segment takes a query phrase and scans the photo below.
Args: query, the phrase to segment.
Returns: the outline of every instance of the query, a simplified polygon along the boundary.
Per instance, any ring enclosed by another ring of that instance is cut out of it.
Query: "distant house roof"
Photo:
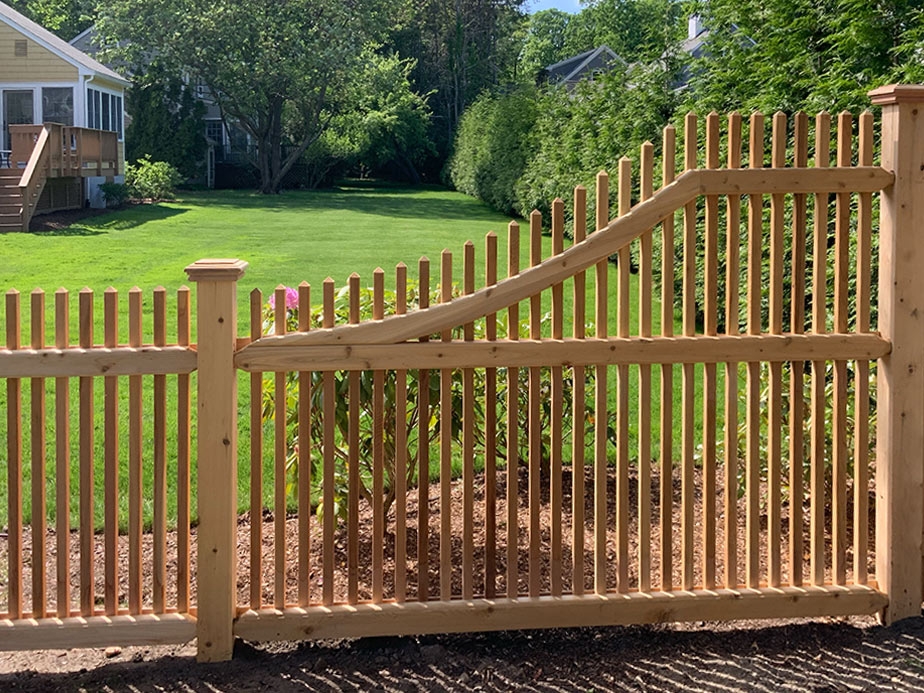
[[[83,68],[99,75],[128,86],[130,82],[124,77],[91,57],[0,1],[0,20],[55,54],[79,68]]]
[[[624,64],[624,60],[606,45],[601,46],[550,65],[543,69],[549,82],[563,84],[571,86],[592,75],[596,72],[605,72],[611,70],[616,63]]]

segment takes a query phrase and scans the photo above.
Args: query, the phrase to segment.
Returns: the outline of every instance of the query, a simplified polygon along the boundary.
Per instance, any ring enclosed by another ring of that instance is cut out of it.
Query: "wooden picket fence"
[[[444,250],[435,287],[427,258],[419,260],[416,284],[401,263],[387,292],[385,272],[375,271],[370,292],[355,273],[341,292],[325,280],[318,312],[311,308],[311,287],[275,290],[271,309],[258,290],[252,293],[248,336],[238,334],[236,288],[248,265],[240,260],[201,260],[186,269],[196,288],[196,345],[190,344],[190,293],[179,290],[176,343],[167,342],[165,291],[154,291],[154,344],[142,344],[140,291],[129,294],[129,345],[118,345],[117,294],[104,295],[104,345],[94,343],[93,294],[81,292],[79,345],[69,340],[67,293],[56,293],[56,346],[44,343],[44,295],[32,293],[32,348],[21,348],[19,294],[7,293],[7,346],[0,354],[0,377],[7,381],[7,597],[0,623],[0,650],[183,641],[196,637],[202,661],[228,659],[235,636],[254,641],[502,629],[879,613],[885,623],[921,613],[924,510],[924,274],[919,267],[924,199],[924,87],[898,85],[870,93],[882,111],[879,166],[874,164],[874,115],[836,116],[833,153],[831,116],[784,115],[718,118],[686,117],[679,174],[675,129],[664,129],[660,188],[655,190],[654,146],[642,145],[636,184],[630,159],[619,161],[612,207],[607,174],[598,174],[594,198],[595,230],[587,231],[587,191],[576,187],[570,213],[573,244],[565,248],[565,202],[555,200],[548,225],[537,211],[529,219],[529,268],[520,268],[520,228],[511,222],[507,236],[507,278],[499,279],[499,238],[491,232],[484,241],[483,287],[476,290],[476,247],[463,246],[461,289],[454,289],[452,253]],[[45,526],[45,379],[55,378],[56,477],[69,468],[68,378],[79,378],[79,529],[71,539],[68,482],[56,483],[55,532]],[[105,508],[100,580],[93,520],[94,378],[103,378]],[[143,377],[153,375],[153,536],[142,533]],[[129,377],[128,541],[119,536],[118,393],[120,375]],[[32,519],[28,533],[22,524],[22,378],[30,378]],[[238,529],[238,428],[249,428],[250,521]],[[198,525],[190,531],[190,373],[196,370]],[[176,477],[168,479],[166,389],[176,374]],[[264,419],[272,419],[273,472],[264,480]],[[175,540],[167,525],[166,498],[171,482],[178,493]],[[616,306],[608,305],[609,258],[616,254]],[[47,574],[46,534],[54,540],[55,574]],[[675,286],[682,302],[680,333],[674,334]],[[238,372],[250,373],[246,396],[238,400]],[[69,565],[70,541],[79,541],[79,566]],[[273,486],[272,509],[263,508],[262,490]],[[551,253],[543,258],[543,231],[551,234]],[[675,367],[682,394],[674,402]]]

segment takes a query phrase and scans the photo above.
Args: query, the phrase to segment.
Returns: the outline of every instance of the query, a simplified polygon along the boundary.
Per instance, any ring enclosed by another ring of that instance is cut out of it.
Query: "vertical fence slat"
[[[430,401],[429,392],[430,371],[422,368],[419,372],[418,391],[418,538],[417,548],[418,566],[418,600],[425,603],[429,598],[429,468],[430,462],[429,443]],[[430,266],[427,257],[421,257],[418,264],[419,289],[418,294],[418,309],[426,309],[429,305],[430,279]],[[430,341],[428,336],[421,336],[420,342]]]
[[[870,367],[868,361],[859,360],[856,364],[855,378],[854,435],[854,583],[865,584],[869,581],[867,567],[869,492],[869,387]],[[855,325],[857,332],[868,332],[870,327],[871,273],[872,249],[872,193],[862,193],[858,196],[856,264],[856,297]],[[873,114],[866,110],[859,117],[859,166],[873,166],[874,133],[873,128]]]
[[[716,486],[717,364],[704,364],[702,435],[703,444],[702,465],[702,570],[704,589],[715,588],[716,536]],[[717,195],[708,195],[705,201],[704,288],[704,335],[717,335],[718,311],[718,223],[719,200]],[[714,110],[706,117],[706,168],[714,169],[719,167],[719,116]]]
[[[94,378],[82,376],[79,380],[79,492],[80,554],[80,611],[82,616],[92,616],[94,612],[95,579],[94,575],[95,545],[94,520]],[[88,287],[79,292],[79,346],[87,350],[93,346],[93,302],[94,294]],[[12,513],[14,497],[11,484],[10,507]],[[14,536],[11,524],[10,537]],[[11,558],[14,552],[11,544]],[[11,586],[14,579],[11,572]],[[8,396],[8,401],[13,402],[12,398]],[[15,459],[11,453],[10,460]]]
[[[440,369],[439,435],[440,465],[439,479],[440,491],[439,575],[440,579],[440,600],[447,600],[451,598],[452,556],[451,552],[452,532],[452,505],[451,501],[452,461],[452,370],[448,368]],[[449,303],[452,298],[452,253],[445,248],[441,254],[440,299],[441,304]],[[441,333],[441,340],[445,342],[451,341],[452,333],[451,329],[444,329]]]
[[[310,602],[311,582],[310,562],[311,540],[311,455],[311,371],[298,371],[298,432],[297,479],[298,489],[297,496],[298,518],[298,589],[297,598],[299,606],[305,606]],[[298,328],[300,332],[309,332],[311,321],[310,285],[303,281],[298,285]]]
[[[681,368],[682,376],[682,514],[681,522],[682,536],[682,582],[684,591],[692,589],[694,584],[694,495],[695,413],[694,409],[695,393],[695,372],[693,364],[683,364]],[[692,201],[684,206],[683,219],[684,240],[683,245],[683,287],[682,298],[683,332],[685,336],[694,336],[696,329],[695,320],[696,306],[695,293],[696,271],[696,237],[697,215],[696,202]],[[689,112],[685,118],[685,171],[697,168],[697,119],[695,114]]]
[[[789,517],[789,583],[801,587],[803,580],[803,518],[804,402],[803,386],[804,382],[804,361],[795,361],[790,364],[789,419],[789,484],[790,488]],[[798,193],[793,196],[791,259],[791,309],[790,330],[794,333],[803,333],[805,329],[805,292],[806,248],[807,198],[805,194]],[[795,114],[793,121],[793,136],[794,144],[793,165],[799,169],[808,165],[808,119],[806,113],[800,111]]]
[[[141,614],[143,597],[142,592],[142,572],[143,490],[142,486],[143,474],[143,380],[141,375],[129,376],[129,478],[128,482],[129,518],[128,525],[129,555],[128,579],[129,587],[128,601],[130,614]],[[142,290],[136,286],[129,290],[128,303],[129,345],[138,349],[142,344]]]
[[[180,614],[189,611],[190,601],[190,457],[191,443],[190,430],[191,418],[190,375],[180,374],[177,381],[177,581],[177,607]],[[191,313],[190,308],[190,292],[187,286],[181,286],[177,292],[177,325],[178,345],[187,347],[190,342]]]
[[[252,609],[259,609],[262,605],[262,552],[263,466],[263,372],[251,372],[250,377],[250,605]],[[263,321],[262,315],[263,303],[262,292],[256,287],[250,294],[250,339],[255,341],[261,338],[263,329],[262,325]]]
[[[337,395],[335,388],[335,373],[331,371],[324,371],[322,376],[323,382],[323,446],[322,531],[323,535],[322,546],[322,600],[324,605],[332,605],[334,600],[334,542],[337,518],[333,509],[335,501],[335,425],[335,399]],[[335,323],[334,290],[334,280],[328,276],[323,282],[322,293],[323,311],[322,328],[332,328]]]
[[[384,540],[385,536],[384,497],[384,442],[385,374],[381,369],[373,372],[373,382],[372,479],[372,509],[373,515],[372,532],[372,601],[380,604],[384,595]],[[382,320],[384,316],[384,270],[378,266],[373,273],[373,297],[372,320]]]
[[[407,479],[408,475],[407,434],[407,369],[397,369],[395,377],[395,406],[396,410],[395,423],[395,472],[394,476],[395,492],[395,559],[394,578],[395,600],[400,603],[406,602],[407,592],[406,582],[407,566]],[[402,316],[407,310],[407,266],[401,262],[396,265],[395,292],[395,313]]]
[[[660,519],[660,588],[664,591],[673,590],[673,364],[662,364],[660,372],[661,378],[660,399],[659,440],[660,478],[659,501]],[[672,336],[674,331],[674,216],[672,212],[662,223],[661,290],[661,335],[667,337]],[[662,154],[662,187],[669,185],[675,179],[676,155],[676,132],[674,126],[666,126],[663,131]]]
[[[153,606],[155,613],[163,613],[166,608],[166,567],[167,512],[166,389],[166,375],[154,375],[153,470]],[[160,347],[166,346],[166,291],[164,287],[159,286],[154,289],[153,300],[154,345]]]
[[[278,609],[284,608],[286,603],[286,507],[287,495],[286,491],[287,441],[287,389],[286,372],[279,371],[274,374],[274,506],[273,510],[274,528],[273,544],[274,548],[274,606]],[[283,335],[287,332],[286,290],[284,286],[278,285],[274,292],[273,326],[275,335]]]
[[[738,587],[738,464],[738,363],[725,363],[724,440],[725,455],[724,472],[724,586],[732,589]],[[728,195],[726,202],[726,301],[725,330],[728,335],[739,334],[740,250],[740,221],[741,195]],[[728,134],[727,167],[731,169],[741,168],[742,147],[740,114],[734,112],[728,116]]]
[[[825,387],[825,361],[812,361],[811,401],[810,562],[811,582],[815,585],[823,585],[825,576],[825,423],[826,398]],[[827,331],[827,253],[828,193],[815,193],[814,198],[812,311],[812,333],[822,334]],[[828,113],[822,112],[816,115],[815,130],[815,168],[830,166],[830,117]]]
[[[348,376],[348,495],[347,582],[347,602],[355,605],[358,601],[359,543],[359,532],[360,458],[361,452],[359,447],[360,433],[360,393],[361,375],[359,371],[349,371]],[[354,272],[348,278],[349,294],[349,324],[358,324],[360,320],[360,276]]]
[[[463,401],[462,480],[463,484],[462,589],[462,598],[471,599],[474,595],[474,427],[475,423],[474,404],[474,369],[467,368],[462,370],[463,386]],[[464,244],[463,255],[463,294],[470,294],[474,292],[474,265],[475,261],[474,244],[470,240]],[[464,327],[464,341],[474,341],[474,323],[466,323]]]
[[[118,376],[106,376],[104,386],[104,607],[107,616],[116,615],[118,607],[118,511],[119,491],[118,474],[119,470],[118,417]],[[104,294],[104,345],[108,348],[116,348],[118,337],[118,292],[112,287],[108,287]]]
[[[760,364],[756,362],[747,362],[746,396],[747,400],[746,421],[746,585],[754,589],[759,586],[760,570]],[[747,287],[747,334],[760,334],[761,328],[763,203],[761,195],[749,195],[748,206]],[[763,168],[764,116],[755,112],[750,119],[749,146],[749,168]]]
[[[7,440],[8,502],[8,612],[11,618],[17,619],[22,617],[22,537],[23,532],[22,509],[22,407],[21,380],[10,377],[7,381]],[[6,317],[6,349],[17,350],[21,345],[21,314],[20,293],[13,288],[6,293],[5,313]]]
[[[485,531],[484,583],[484,593],[487,598],[494,598],[496,594],[496,512],[497,402],[497,370],[493,368],[485,368],[485,393],[484,397],[485,417],[484,499],[485,509],[484,525]],[[485,286],[493,286],[497,281],[497,236],[493,231],[486,234],[485,245],[486,269],[485,267]],[[485,317],[485,338],[491,342],[497,338],[497,314],[491,313]]]
[[[46,444],[46,391],[44,378],[30,378],[31,400],[31,526],[32,548],[32,618],[43,618],[46,614],[46,516],[46,474],[45,470]],[[40,289],[35,289],[31,294],[31,348],[42,349],[45,345],[45,293]]]
[[[564,404],[563,397],[563,370],[561,366],[550,368],[551,392],[550,447],[550,587],[552,596],[561,596],[562,590],[562,460]],[[557,197],[553,202],[551,226],[552,242],[552,256],[563,253],[564,221],[564,201]],[[563,339],[563,282],[552,286],[552,322],[551,333],[552,339]]]
[[[540,590],[541,565],[540,560],[541,535],[540,520],[541,503],[540,494],[541,461],[542,453],[541,395],[541,369],[537,367],[529,367],[528,372],[528,483],[529,570],[528,583],[530,597],[538,597]],[[540,212],[534,210],[530,216],[530,266],[534,267],[541,262],[541,235],[542,221]],[[530,298],[529,323],[529,335],[532,340],[541,339],[541,296],[537,294]]]
[[[55,378],[55,404],[56,470],[55,477],[56,499],[56,613],[59,618],[70,617],[70,431],[69,378]],[[68,349],[70,340],[69,329],[69,292],[61,287],[55,294],[55,345],[57,349]]]
[[[644,364],[639,366],[638,463],[638,530],[639,552],[638,556],[639,592],[649,592],[651,585],[650,566],[651,498],[651,365]],[[640,236],[639,267],[639,336],[650,337],[652,332],[653,249],[652,230],[647,230]],[[640,200],[645,201],[653,195],[653,144],[646,141],[640,148]]]
[[[594,438],[594,588],[596,595],[606,594],[607,496],[607,395],[607,365],[596,365],[595,370]],[[595,337],[602,338],[608,337],[608,312],[607,308],[608,290],[608,261],[605,257],[595,266]],[[596,176],[596,231],[603,229],[609,222],[609,176],[602,170]]]
[[[779,586],[781,579],[781,488],[782,476],[781,459],[783,427],[782,416],[782,362],[770,362],[769,368],[768,437],[767,504],[768,530],[767,550],[768,554],[768,582],[771,587]],[[773,194],[771,198],[769,317],[771,334],[781,334],[783,322],[783,266],[784,244],[784,194]],[[785,166],[787,135],[785,114],[778,112],[773,115],[772,125],[771,168],[779,169]]]
[[[574,365],[572,369],[573,385],[572,418],[573,435],[572,446],[572,593],[578,596],[584,595],[584,549],[585,453],[586,369],[584,365]],[[578,272],[573,278],[573,319],[572,334],[575,339],[585,338],[586,304],[586,272]],[[574,189],[573,212],[573,240],[576,245],[586,238],[586,188],[578,186]]]
[[[629,591],[629,502],[628,483],[629,461],[629,364],[618,364],[617,369],[617,442],[616,490],[617,582],[617,589],[621,594]],[[617,295],[618,299],[617,332],[619,337],[629,337],[629,326],[631,245],[624,245],[618,252]],[[631,161],[624,156],[618,163],[617,211],[619,216],[627,215],[631,206]]]
[[[832,471],[833,479],[832,517],[833,521],[832,534],[833,581],[838,585],[846,583],[847,515],[847,425],[848,374],[846,361],[834,361],[834,378]],[[851,201],[851,193],[837,193],[835,214],[834,317],[834,333],[844,333],[848,331],[848,285]],[[838,115],[837,142],[837,166],[850,167],[852,157],[852,115],[848,112],[843,112]]]
[[[519,593],[518,574],[518,543],[519,527],[518,504],[519,435],[518,424],[518,409],[519,369],[515,367],[507,367],[507,399],[506,500],[507,549],[506,562],[506,597],[515,598]],[[519,274],[520,260],[520,227],[515,221],[508,224],[508,278]],[[518,340],[520,321],[519,304],[512,304],[508,309],[507,340]]]

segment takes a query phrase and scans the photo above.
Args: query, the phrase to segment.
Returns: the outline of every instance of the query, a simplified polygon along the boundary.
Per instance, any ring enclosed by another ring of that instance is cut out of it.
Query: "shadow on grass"
[[[113,211],[102,215],[92,217],[86,220],[78,220],[71,224],[60,228],[54,228],[30,231],[34,236],[65,237],[85,237],[103,235],[113,231],[121,231],[130,230],[146,223],[170,218],[185,213],[189,209],[185,207],[166,206],[159,204],[144,204]]]
[[[209,207],[229,209],[254,209],[268,213],[296,211],[348,211],[356,213],[411,219],[490,221],[497,222],[500,215],[477,200],[461,195],[456,195],[440,186],[396,187],[350,184],[326,190],[291,190],[272,196],[250,191],[215,191],[184,196],[184,200]]]

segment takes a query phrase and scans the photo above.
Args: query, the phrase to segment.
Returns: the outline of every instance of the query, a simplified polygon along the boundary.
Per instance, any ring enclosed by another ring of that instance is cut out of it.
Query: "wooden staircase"
[[[2,168],[0,172],[0,232],[29,230],[24,225],[22,195],[19,185],[24,171],[14,168]]]

